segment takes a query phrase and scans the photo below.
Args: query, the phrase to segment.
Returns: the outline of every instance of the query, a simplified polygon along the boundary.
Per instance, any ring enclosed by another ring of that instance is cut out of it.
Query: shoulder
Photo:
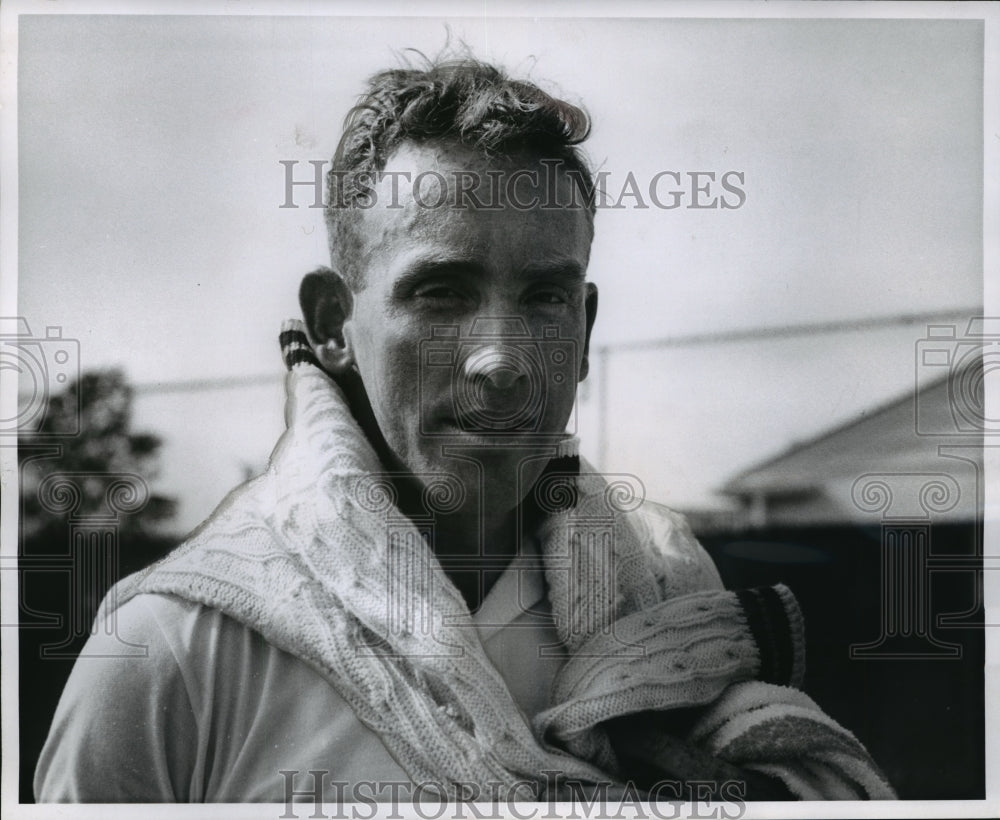
[[[73,668],[62,693],[35,775],[35,793],[40,801],[98,802],[159,801],[186,799],[188,785],[177,762],[197,746],[197,724],[186,682],[185,667],[179,662],[166,624],[180,624],[194,614],[181,602],[160,596],[137,596],[112,613],[102,613]]]
[[[629,518],[649,556],[662,572],[657,572],[662,594],[667,597],[703,590],[724,589],[714,561],[697,539],[684,516],[664,505],[646,500]]]
[[[712,559],[698,541],[683,515],[662,504],[649,500],[639,482],[624,474],[614,476],[597,472],[586,462],[581,461],[581,470],[575,477],[575,486],[578,497],[575,507],[578,515],[586,519],[604,520],[611,514],[615,520],[616,538],[622,538],[620,554],[636,560],[647,570],[655,574],[660,599],[699,591],[724,589],[721,579]]]
[[[150,694],[161,692],[165,684],[180,677],[181,670],[177,649],[196,630],[201,607],[167,595],[138,595],[114,610],[102,609],[92,627],[91,635],[77,659],[63,697],[88,693],[95,695],[111,691],[117,694],[150,684],[157,684]],[[90,689],[90,685],[100,684],[100,688]]]
[[[218,610],[168,594],[139,594],[119,606],[104,609],[66,684],[35,772],[35,794],[41,802],[171,802],[207,799],[227,784],[219,776],[242,749],[241,743],[258,718],[266,694],[288,690],[288,680],[301,684],[302,666],[270,645],[257,633]]]

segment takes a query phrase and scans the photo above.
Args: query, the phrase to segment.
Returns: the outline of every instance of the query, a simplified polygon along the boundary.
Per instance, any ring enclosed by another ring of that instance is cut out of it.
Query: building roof
[[[851,500],[851,488],[858,479],[869,474],[923,475],[961,473],[963,504],[956,514],[968,515],[976,498],[974,469],[941,455],[940,445],[959,444],[972,445],[968,453],[981,458],[982,434],[968,428],[969,407],[959,403],[977,402],[981,412],[982,369],[968,369],[929,382],[807,441],[796,443],[776,456],[736,474],[719,491],[746,503],[767,501],[769,523],[776,517],[804,523],[858,518],[861,512]]]

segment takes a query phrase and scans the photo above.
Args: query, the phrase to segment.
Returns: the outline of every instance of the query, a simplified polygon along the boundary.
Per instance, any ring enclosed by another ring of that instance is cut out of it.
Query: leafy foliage
[[[175,513],[176,501],[151,492],[145,503],[133,513],[117,514],[106,506],[108,479],[115,475],[136,476],[135,483],[144,485],[157,477],[162,439],[153,433],[132,431],[134,390],[120,369],[85,372],[63,392],[49,399],[42,421],[34,431],[22,433],[19,440],[21,467],[21,534],[26,541],[53,534],[65,526],[66,514],[51,511],[43,504],[39,491],[46,478],[55,473],[75,474],[80,497],[71,514],[78,519],[115,515],[120,538],[155,534],[158,525],[169,520]],[[79,433],[69,436],[65,433],[78,429]]]

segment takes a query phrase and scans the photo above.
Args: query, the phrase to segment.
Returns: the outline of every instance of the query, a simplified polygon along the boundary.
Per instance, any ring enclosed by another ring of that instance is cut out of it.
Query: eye
[[[536,289],[530,292],[527,296],[528,303],[554,305],[563,304],[569,302],[569,295],[564,289],[556,287],[545,287]]]
[[[419,287],[413,292],[415,296],[422,299],[439,300],[462,299],[466,296],[456,288],[445,284],[435,283],[437,284],[430,284]]]

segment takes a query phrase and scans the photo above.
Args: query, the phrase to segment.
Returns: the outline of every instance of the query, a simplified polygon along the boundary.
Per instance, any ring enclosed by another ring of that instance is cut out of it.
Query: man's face
[[[461,146],[404,144],[389,160],[373,206],[361,218],[364,250],[358,262],[362,285],[344,327],[344,339],[352,353],[383,436],[397,459],[412,473],[449,473],[461,479],[468,493],[478,492],[480,476],[489,495],[507,507],[514,494],[522,497],[544,467],[545,446],[566,429],[575,399],[576,383],[586,375],[584,357],[596,306],[596,290],[584,281],[593,229],[582,207],[525,207],[535,201],[574,202],[574,182],[563,170],[551,171],[559,197],[546,192],[545,168],[532,161],[492,163]],[[510,176],[519,170],[515,204],[501,197],[499,208],[456,207],[455,171],[472,172],[477,183],[472,192],[479,203],[496,203]],[[426,174],[419,189],[413,183],[422,172],[440,173],[450,189],[446,198],[436,175]],[[524,170],[538,171],[537,186]]]

